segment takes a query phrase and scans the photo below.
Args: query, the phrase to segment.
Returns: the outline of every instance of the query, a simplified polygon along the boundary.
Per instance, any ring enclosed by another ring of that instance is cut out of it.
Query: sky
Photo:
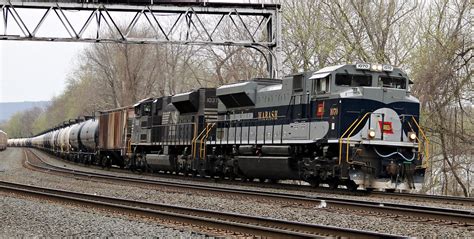
[[[54,96],[60,95],[66,86],[68,75],[71,74],[77,65],[77,59],[82,50],[91,43],[51,42],[27,41],[12,41],[0,40],[0,102],[13,102],[50,100]],[[58,18],[53,14],[49,14],[36,35],[40,37],[45,36],[67,37],[68,35]],[[20,9],[16,9],[29,29],[33,30],[45,12],[45,10]],[[86,11],[64,11],[76,30],[80,29],[90,13]],[[7,27],[7,35],[23,35],[15,23],[10,17]],[[246,2],[278,2],[279,0],[236,0]],[[95,29],[92,26],[85,31],[84,36],[95,33]],[[120,18],[132,18],[134,14],[120,13]],[[4,23],[2,18],[0,18],[0,34],[4,33]],[[230,2],[235,0],[215,0],[222,2]]]
[[[13,102],[49,100],[54,96],[60,95],[65,86],[67,77],[75,68],[75,63],[78,55],[85,46],[85,43],[73,43],[21,41],[0,41],[0,102]]]
[[[76,68],[74,62],[81,50],[88,45],[84,43],[58,42],[22,41],[0,40],[0,102],[13,102],[32,101],[49,100],[54,96],[60,95],[65,87],[67,76]],[[53,14],[49,14],[42,26],[37,33],[37,36],[55,36],[62,37],[67,36],[67,33],[57,17]],[[43,15],[46,10],[16,9],[31,32]],[[15,23],[10,17],[7,27],[7,35],[23,35]],[[82,14],[70,14],[73,25],[77,28],[77,23],[86,16],[86,13]],[[0,18],[0,33],[4,34],[4,21]]]

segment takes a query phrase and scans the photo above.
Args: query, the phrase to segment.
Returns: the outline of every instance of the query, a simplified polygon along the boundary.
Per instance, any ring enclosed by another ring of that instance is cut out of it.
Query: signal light
[[[375,130],[373,129],[369,129],[368,134],[369,139],[371,139],[375,138],[376,134]]]

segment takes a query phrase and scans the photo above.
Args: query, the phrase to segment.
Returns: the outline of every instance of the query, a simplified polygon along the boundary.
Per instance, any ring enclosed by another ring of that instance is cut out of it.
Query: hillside
[[[34,101],[36,102],[31,101],[27,101],[25,102],[0,102],[0,123],[6,121],[13,115],[17,112],[18,112],[30,109],[36,107],[47,107],[50,103],[50,101]]]

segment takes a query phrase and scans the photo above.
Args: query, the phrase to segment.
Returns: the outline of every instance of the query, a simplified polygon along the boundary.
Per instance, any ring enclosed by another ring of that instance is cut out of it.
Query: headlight
[[[369,139],[371,139],[375,138],[376,134],[374,129],[369,129],[368,134]]]
[[[383,66],[380,64],[372,64],[371,66],[371,70],[374,71],[379,71],[379,72],[383,70]]]
[[[410,132],[409,131],[408,136],[411,141],[415,141],[417,137],[415,132]]]

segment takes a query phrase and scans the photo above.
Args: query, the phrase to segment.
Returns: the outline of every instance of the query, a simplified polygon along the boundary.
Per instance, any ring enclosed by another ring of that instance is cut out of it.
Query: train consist
[[[7,134],[4,132],[0,130],[0,151],[5,150],[7,148],[8,138]]]
[[[420,110],[418,101],[409,91],[410,79],[401,69],[387,65],[359,63],[326,67],[315,72],[307,72],[278,79],[259,78],[214,88],[202,88],[176,95],[145,99],[132,106],[99,113],[96,117],[73,120],[30,139],[20,139],[21,145],[41,148],[69,160],[91,164],[116,165],[134,170],[146,170],[245,180],[302,180],[314,185],[327,184],[333,188],[343,185],[350,189],[414,189],[415,183],[423,181],[425,166],[423,149],[427,148],[418,137],[425,136],[418,123]]]

